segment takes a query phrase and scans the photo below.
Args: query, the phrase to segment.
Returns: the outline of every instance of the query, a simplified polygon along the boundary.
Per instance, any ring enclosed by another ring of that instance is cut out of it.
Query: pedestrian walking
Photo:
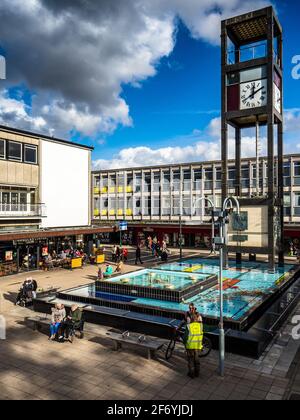
[[[112,262],[116,262],[116,259],[117,247],[115,244],[112,251]]]
[[[143,263],[141,257],[141,249],[140,245],[138,245],[136,251],[136,258],[135,265],[139,264],[137,263],[140,262],[143,266]]]

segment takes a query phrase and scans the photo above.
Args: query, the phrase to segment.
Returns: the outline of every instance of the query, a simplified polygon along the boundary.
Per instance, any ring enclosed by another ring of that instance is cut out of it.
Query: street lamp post
[[[182,215],[180,211],[179,222],[179,226],[180,224],[179,231],[179,238],[180,254],[180,263],[182,260],[183,256],[183,252],[182,235]]]
[[[217,214],[215,206],[213,202],[209,199],[205,197],[201,197],[196,200],[194,204],[194,209],[196,208],[196,204],[200,201],[208,201],[210,204],[212,212],[212,245],[214,250],[216,245],[219,245],[219,279],[220,301],[220,312],[219,335],[219,372],[221,377],[224,377],[225,369],[225,341],[224,318],[224,304],[223,281],[224,246],[227,244],[227,230],[228,218],[231,211],[236,207],[238,214],[240,213],[240,208],[238,200],[234,197],[229,197],[224,200],[223,206],[221,211],[218,216],[218,220],[219,221],[215,222],[215,217]],[[219,227],[219,238],[215,237],[215,223],[218,223]],[[228,204],[231,207],[228,210]],[[233,206],[233,202],[235,202],[235,206]]]
[[[183,256],[183,252],[182,233],[182,225],[183,207],[182,193],[180,190],[180,194],[179,199],[180,200],[179,205],[179,240],[178,240],[180,252],[180,263],[182,260]],[[174,195],[175,190],[174,185],[172,189],[173,195]]]
[[[222,211],[220,215],[219,221],[220,241],[219,239],[220,247],[220,269],[219,278],[220,300],[220,310],[219,343],[219,355],[220,359],[219,363],[220,369],[220,376],[224,378],[225,370],[225,341],[224,318],[224,304],[223,281],[223,274],[224,252],[224,247],[227,243],[228,238],[227,227],[229,221],[228,219],[230,212],[234,209],[232,201],[234,201],[239,215],[240,211],[239,201],[234,197],[229,197],[224,200]],[[230,209],[228,211],[228,204],[230,205]]]

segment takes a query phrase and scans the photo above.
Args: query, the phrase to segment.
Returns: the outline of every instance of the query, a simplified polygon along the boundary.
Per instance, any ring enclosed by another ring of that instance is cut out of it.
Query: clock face
[[[281,91],[275,83],[274,84],[274,105],[276,110],[281,114]]]
[[[260,107],[267,105],[267,79],[262,79],[264,80],[259,80],[251,82],[245,83],[240,84],[240,109],[242,110]]]

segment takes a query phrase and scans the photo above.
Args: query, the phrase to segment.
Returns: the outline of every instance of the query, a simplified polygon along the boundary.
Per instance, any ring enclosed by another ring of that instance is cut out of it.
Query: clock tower
[[[232,216],[228,229],[225,264],[228,258],[228,252],[235,252],[239,262],[243,253],[249,253],[254,260],[258,254],[268,254],[270,271],[274,271],[277,254],[280,265],[284,264],[283,230],[283,107],[282,28],[272,6],[263,9],[232,18],[222,22],[222,168],[222,199],[234,194],[239,200],[241,207],[240,217]],[[250,184],[245,193],[242,178],[242,163],[243,135],[246,131],[248,139],[253,137],[253,148],[256,152],[256,164],[251,169]],[[264,174],[262,160],[259,155],[260,134],[262,129],[266,130],[267,170]],[[235,172],[234,185],[228,183],[229,161],[229,151],[235,150],[235,167],[230,170]],[[233,128],[234,138],[232,145],[229,135],[229,127]],[[253,129],[253,134],[249,135],[247,131]],[[265,178],[267,184],[263,186]]]

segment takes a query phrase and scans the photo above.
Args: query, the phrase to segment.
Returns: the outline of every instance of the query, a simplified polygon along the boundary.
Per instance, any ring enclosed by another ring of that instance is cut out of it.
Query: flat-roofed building
[[[93,242],[93,237],[100,229],[91,227],[91,153],[94,148],[56,138],[4,126],[0,126],[0,276],[16,272],[21,268],[24,257],[28,256],[33,257],[33,268],[37,268],[43,253],[48,252],[52,248],[58,251],[62,243],[76,245],[76,242]]]
[[[129,225],[128,237],[130,241],[136,242],[140,238],[156,235],[161,239],[165,238],[171,246],[178,244],[179,234],[179,221],[181,216],[183,224],[183,240],[186,246],[197,246],[204,245],[211,233],[209,224],[210,216],[208,206],[198,198],[205,196],[213,200],[217,207],[221,207],[221,161],[206,161],[195,163],[169,165],[150,167],[130,168],[92,171],[93,198],[92,211],[93,223],[104,224],[127,220]],[[284,162],[284,189],[285,233],[286,238],[300,238],[300,154],[285,155]],[[266,158],[260,158],[258,175],[256,167],[256,158],[245,158],[242,164],[242,196],[249,197],[259,193],[262,197],[267,194],[268,167]],[[235,195],[235,163],[232,159],[229,163],[228,173],[230,194]]]

